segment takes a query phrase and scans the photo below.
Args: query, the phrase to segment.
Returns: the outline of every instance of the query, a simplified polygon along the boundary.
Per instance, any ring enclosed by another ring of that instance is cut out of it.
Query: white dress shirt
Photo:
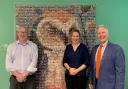
[[[30,72],[31,73],[35,73],[33,72],[37,71],[36,64],[37,66],[38,53],[38,49],[36,45],[37,44],[32,43],[34,42],[28,41],[24,44],[20,44],[19,41],[17,41],[9,45],[7,49],[6,60],[6,67],[7,71],[14,71],[16,70],[20,72],[21,73],[23,73],[25,70]]]

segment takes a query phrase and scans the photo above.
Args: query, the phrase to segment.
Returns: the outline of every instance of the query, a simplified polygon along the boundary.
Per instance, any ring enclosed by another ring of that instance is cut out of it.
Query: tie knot
[[[103,44],[101,44],[98,46],[102,48],[103,46]]]

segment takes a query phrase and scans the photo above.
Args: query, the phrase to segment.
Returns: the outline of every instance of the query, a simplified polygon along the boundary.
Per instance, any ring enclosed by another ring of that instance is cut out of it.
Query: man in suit
[[[125,59],[123,50],[119,45],[115,44],[112,43],[108,41],[109,33],[107,29],[104,25],[100,25],[99,27],[98,25],[97,32],[97,37],[99,41],[99,45],[94,46],[91,52],[90,69],[90,81],[89,88],[92,89],[124,89],[125,72]]]

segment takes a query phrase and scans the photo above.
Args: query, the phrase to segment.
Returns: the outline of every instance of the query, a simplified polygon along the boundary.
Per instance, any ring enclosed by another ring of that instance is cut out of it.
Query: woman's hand
[[[69,73],[71,75],[76,75],[79,71],[78,72],[77,68],[70,68]]]

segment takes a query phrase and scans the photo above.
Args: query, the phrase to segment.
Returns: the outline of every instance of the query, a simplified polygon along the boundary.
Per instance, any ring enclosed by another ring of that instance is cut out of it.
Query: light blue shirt
[[[36,45],[37,44],[32,43],[34,42],[28,41],[24,44],[20,44],[19,41],[17,41],[9,45],[7,49],[6,60],[6,67],[7,71],[13,71],[17,70],[18,72],[22,73],[26,70],[32,73],[35,73],[33,72],[37,71],[36,64],[37,66],[38,53],[38,49]]]

